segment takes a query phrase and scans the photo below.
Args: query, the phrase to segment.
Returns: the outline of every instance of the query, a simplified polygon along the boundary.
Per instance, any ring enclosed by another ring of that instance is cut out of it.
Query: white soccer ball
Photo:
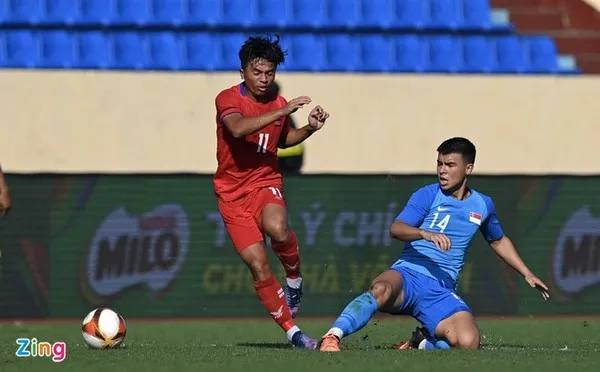
[[[127,328],[123,317],[113,310],[106,308],[97,308],[90,312],[84,319],[82,323],[82,334],[86,343],[90,348],[97,349],[101,349],[118,348],[121,344],[125,337]]]

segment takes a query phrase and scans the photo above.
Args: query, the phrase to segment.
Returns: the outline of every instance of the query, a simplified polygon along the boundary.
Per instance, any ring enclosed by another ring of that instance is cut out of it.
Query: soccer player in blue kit
[[[529,286],[540,291],[546,301],[549,297],[548,288],[523,262],[510,239],[505,235],[496,215],[494,204],[491,198],[467,186],[467,180],[473,170],[476,152],[475,146],[467,138],[455,137],[444,141],[438,148],[437,169],[438,183],[422,187],[414,193],[391,226],[390,233],[396,239],[406,242],[402,255],[388,270],[380,274],[372,283],[370,289],[357,297],[349,303],[321,340],[320,350],[324,352],[340,352],[339,344],[341,339],[358,331],[368,323],[376,311],[399,315],[410,315],[422,324],[413,334],[410,340],[394,347],[398,349],[422,349],[427,350],[456,348],[475,349],[480,348],[480,333],[470,308],[455,292],[471,241],[479,230],[495,253],[524,277]]]

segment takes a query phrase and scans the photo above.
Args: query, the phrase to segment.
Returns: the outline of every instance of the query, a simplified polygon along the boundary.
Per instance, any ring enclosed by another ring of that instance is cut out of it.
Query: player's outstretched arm
[[[282,109],[277,109],[279,110],[272,111],[263,115],[252,117],[244,117],[240,114],[236,113],[225,116],[222,120],[222,122],[225,126],[235,138],[240,138],[254,133],[264,128],[273,122],[281,119],[286,116]]]
[[[311,136],[315,132],[322,128],[329,117],[329,114],[321,106],[316,106],[310,113],[308,119],[308,124],[303,127],[298,129],[292,128],[288,128],[286,136],[282,140],[280,144],[280,148],[285,148],[295,146],[303,142]]]
[[[408,242],[421,239],[424,239],[423,233],[426,231],[419,229],[421,228],[414,227],[400,220],[395,220],[392,224],[390,228],[390,235],[394,238],[398,240]]]
[[[506,236],[504,236],[499,239],[490,243],[490,246],[499,257],[511,267],[522,275],[530,286],[539,290],[545,299],[549,299],[548,287],[538,278],[534,275],[524,262],[518,253],[512,241]]]
[[[392,225],[390,229],[390,233],[392,237],[401,241],[409,242],[412,241],[422,239],[426,240],[435,244],[437,248],[443,251],[448,251],[452,245],[450,240],[445,234],[438,234],[414,227],[400,220],[396,220]]]
[[[304,96],[293,99],[284,106],[280,108],[259,116],[251,117],[245,117],[237,112],[233,112],[221,118],[223,123],[235,138],[240,138],[254,133],[264,128],[270,124],[289,115],[310,102],[310,97]]]

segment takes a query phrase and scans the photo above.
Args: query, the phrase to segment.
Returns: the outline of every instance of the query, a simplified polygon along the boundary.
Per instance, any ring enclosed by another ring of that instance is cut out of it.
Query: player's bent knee
[[[284,242],[288,239],[289,235],[289,231],[287,223],[284,221],[275,221],[271,222],[270,221],[267,231],[270,237],[273,241],[280,242]]]
[[[392,287],[391,283],[386,282],[382,281],[377,281],[372,283],[370,290],[371,293],[375,298],[377,302],[380,307],[387,303],[391,297],[392,291]]]
[[[457,337],[457,341],[455,347],[462,349],[479,349],[480,345],[480,336],[478,332],[463,332]]]

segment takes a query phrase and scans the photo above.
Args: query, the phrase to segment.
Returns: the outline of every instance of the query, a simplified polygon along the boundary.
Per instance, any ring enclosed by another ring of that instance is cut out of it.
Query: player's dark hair
[[[461,137],[453,137],[442,142],[437,149],[438,153],[443,155],[447,155],[452,153],[456,153],[462,156],[466,163],[471,164],[475,162],[476,153],[476,149],[473,143],[469,140],[465,138]]]
[[[263,59],[272,63],[277,67],[280,64],[284,63],[286,51],[283,51],[279,43],[280,38],[279,35],[275,35],[275,40],[270,35],[265,37],[249,37],[245,42],[238,53],[242,69],[245,69],[249,63],[257,59]]]

